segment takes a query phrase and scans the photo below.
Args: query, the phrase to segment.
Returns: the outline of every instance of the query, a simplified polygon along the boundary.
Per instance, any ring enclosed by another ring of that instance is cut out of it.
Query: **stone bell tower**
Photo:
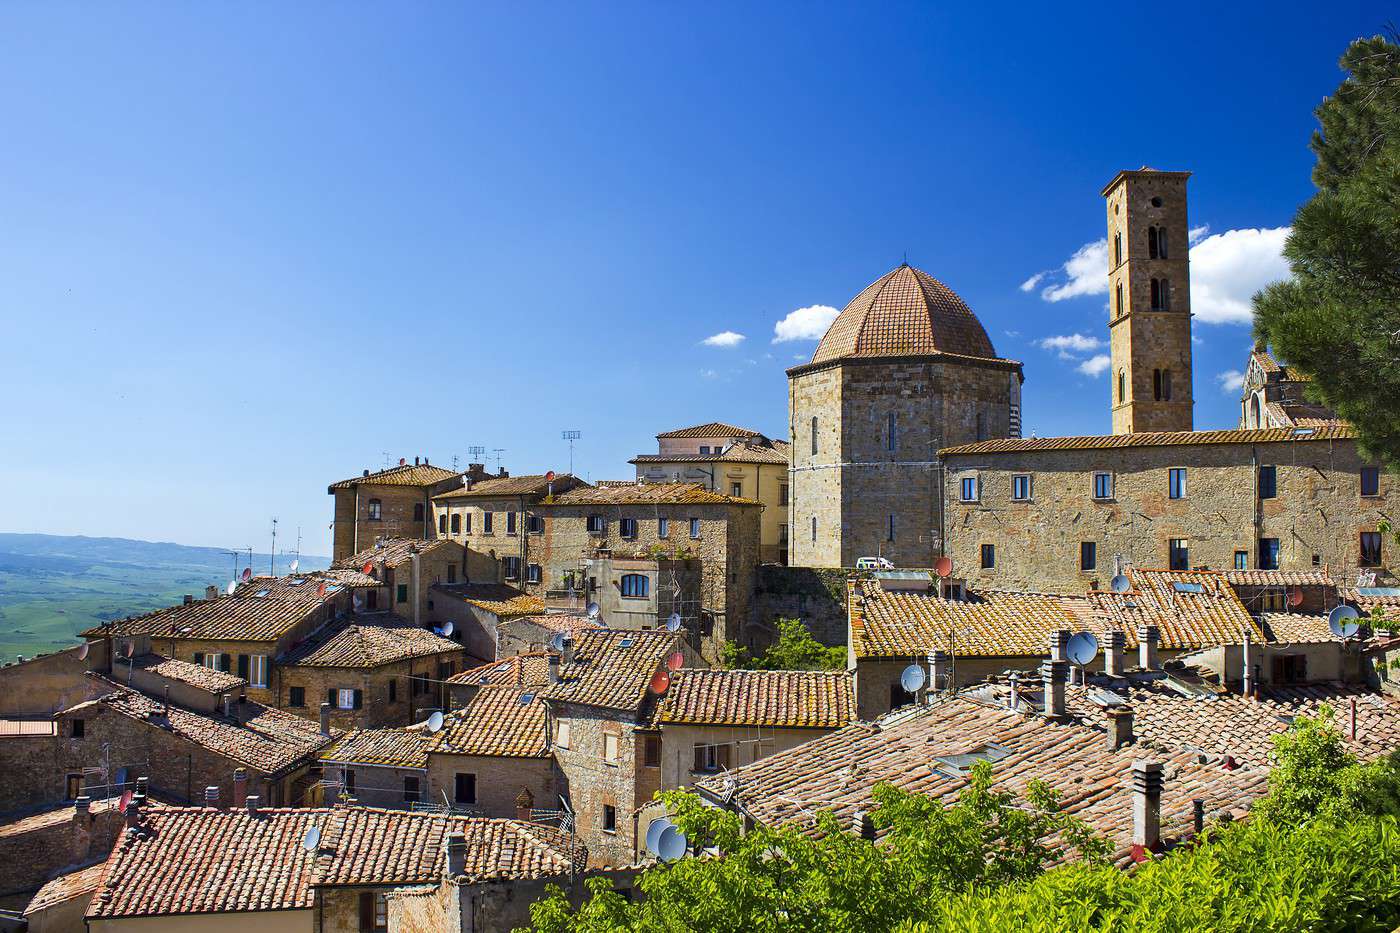
[[[1102,191],[1107,203],[1111,372],[1110,379],[1113,434],[1193,430],[1192,354],[1186,187],[1190,172],[1161,172],[1146,167],[1140,170],[1119,172]]]

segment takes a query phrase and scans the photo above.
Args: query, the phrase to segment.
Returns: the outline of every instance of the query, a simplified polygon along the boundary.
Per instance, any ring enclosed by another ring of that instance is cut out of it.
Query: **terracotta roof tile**
[[[657,439],[680,438],[715,438],[732,439],[754,437],[766,437],[761,432],[724,423],[712,422],[704,424],[665,432],[656,435]]]
[[[546,474],[486,479],[467,486],[460,486],[443,491],[433,496],[434,501],[471,497],[546,496],[552,486],[556,493],[587,484],[569,474],[559,474],[551,480]]]
[[[560,682],[543,687],[541,694],[552,701],[639,712],[648,695],[648,686],[669,655],[681,648],[682,641],[679,635],[662,631],[628,631],[597,629],[580,633],[575,640],[574,660],[561,665]]]
[[[1237,586],[1272,586],[1276,587],[1315,586],[1333,587],[1335,583],[1327,572],[1322,570],[1270,570],[1250,569],[1232,570],[1216,571],[1231,584]]]
[[[558,633],[573,633],[598,627],[596,622],[586,616],[565,612],[547,612],[542,614],[516,617],[500,623],[497,630],[509,633],[531,626]]]
[[[448,683],[486,685],[490,684],[523,687],[540,687],[548,684],[548,656],[544,653],[528,653],[501,659],[455,674],[448,678]]]
[[[505,584],[485,583],[464,583],[460,584],[434,584],[433,589],[460,599],[476,607],[500,617],[543,614],[545,610],[544,602],[537,597]]]
[[[367,564],[381,565],[393,569],[410,562],[415,554],[421,557],[441,548],[458,548],[462,546],[447,539],[428,540],[409,538],[391,538],[335,562],[332,567],[337,570],[360,570]]]
[[[1127,573],[1135,588],[1128,593],[1094,592],[1089,597],[1103,617],[1116,627],[1135,632],[1138,625],[1151,625],[1159,628],[1159,648],[1173,650],[1241,643],[1245,630],[1257,641],[1264,641],[1264,634],[1242,603],[1224,575],[1207,571],[1148,570],[1133,568]]]
[[[628,463],[637,464],[660,463],[692,463],[711,462],[762,463],[780,465],[787,465],[790,461],[790,445],[784,442],[776,442],[771,446],[741,443],[730,446],[721,453],[715,454],[680,454],[676,455],[646,454],[636,456]]]
[[[327,488],[331,492],[337,489],[353,488],[358,485],[388,485],[426,487],[453,479],[462,474],[439,467],[426,464],[418,465],[405,464],[371,473],[367,476],[357,476],[334,483]]]
[[[215,694],[219,694],[236,690],[247,685],[248,681],[244,678],[196,664],[155,654],[142,654],[129,660],[119,657],[113,659],[114,673],[118,675],[124,674],[129,667],[151,673],[170,680],[184,683]]]
[[[988,440],[940,449],[939,457],[1053,450],[1100,449],[1221,444],[1251,444],[1345,440],[1354,438],[1354,432],[1349,426],[1322,426],[1306,434],[1299,434],[1295,428],[1275,428],[1252,430],[1241,429],[1181,432],[1146,432],[1126,434],[1036,438],[1008,438]]]
[[[490,686],[481,687],[466,707],[448,715],[442,729],[431,737],[428,749],[431,753],[482,756],[531,757],[549,757],[551,746],[545,704],[535,690],[519,690],[516,686]]]
[[[386,613],[358,615],[353,614],[330,623],[278,658],[278,664],[289,666],[349,668],[372,668],[410,658],[462,652],[462,646],[425,627],[414,625],[411,621]]]
[[[24,909],[24,916],[30,917],[39,912],[77,898],[90,898],[99,888],[105,865],[101,863],[62,875],[49,881],[41,887]]]
[[[320,755],[320,762],[343,763],[411,768],[427,768],[427,747],[430,736],[422,726],[406,728],[357,729],[349,731]]]
[[[553,498],[550,504],[564,506],[589,505],[705,504],[760,505],[756,500],[731,496],[707,490],[698,483],[642,483],[630,482],[617,485],[605,485],[576,489]]]
[[[345,587],[340,581],[328,582],[326,597],[319,596],[320,580],[315,574],[301,577],[256,580],[240,585],[233,596],[221,596],[212,600],[200,600],[92,627],[81,633],[86,637],[124,636],[148,634],[154,638],[167,639],[274,641],[318,610]],[[302,584],[292,584],[293,579],[305,580]]]
[[[1260,615],[1260,624],[1270,642],[1281,644],[1304,644],[1340,641],[1331,631],[1326,616],[1296,613],[1267,612]]]
[[[663,723],[686,723],[781,727],[840,728],[856,718],[852,674],[848,672],[690,669],[674,674],[669,688],[659,705],[657,720]]]
[[[924,657],[931,650],[953,651],[961,657],[1041,656],[1047,654],[1050,633],[1063,629],[1078,630],[1080,619],[1067,609],[1063,598],[1055,595],[991,590],[969,591],[967,600],[944,599],[927,592],[886,591],[875,585],[863,585],[854,580],[850,600],[850,617],[852,644],[856,658]]]

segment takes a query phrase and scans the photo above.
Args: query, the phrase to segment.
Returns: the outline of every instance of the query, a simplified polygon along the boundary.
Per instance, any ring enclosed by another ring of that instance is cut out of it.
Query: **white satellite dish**
[[[667,631],[671,632],[675,632],[679,630],[683,619],[679,613],[672,613],[667,620],[666,627]]]
[[[1359,623],[1352,621],[1359,617],[1358,610],[1349,605],[1340,605],[1331,610],[1328,616],[1329,629],[1340,638],[1348,638],[1356,634],[1359,629]]]
[[[661,833],[673,825],[669,819],[663,818],[659,818],[652,821],[648,827],[645,838],[646,849],[656,854],[659,844]]]
[[[135,642],[128,642],[125,646],[124,653],[125,657],[129,659],[133,657],[135,652]]]
[[[365,599],[362,594],[356,593],[353,597],[354,608],[358,611],[363,609],[365,605]]]
[[[688,847],[688,843],[683,833],[675,825],[669,825],[659,834],[655,854],[663,861],[674,861],[684,856]]]
[[[451,637],[455,630],[455,626],[452,621],[448,621],[443,626],[441,630],[441,635],[445,637]]]
[[[1072,636],[1067,642],[1066,651],[1068,658],[1073,662],[1081,667],[1090,663],[1097,654],[1099,646],[1097,637],[1089,632],[1082,632]]]
[[[295,574],[299,567],[299,559],[294,559],[291,563],[289,567],[289,572]]]
[[[561,632],[555,634],[549,642],[551,649],[557,652],[562,652],[566,637],[565,633]]]
[[[1116,574],[1110,581],[1110,587],[1112,591],[1119,593],[1127,592],[1131,587],[1131,582],[1127,576],[1123,574]]]
[[[230,596],[233,595],[237,588],[238,583],[237,580],[231,580],[226,588],[226,594]]]
[[[304,836],[302,843],[302,847],[309,852],[317,852],[321,838],[321,832],[318,826],[312,826],[307,831]]]
[[[78,647],[77,656],[79,660],[85,660],[87,657],[90,649],[89,647],[89,643],[84,642]]]
[[[427,728],[430,733],[435,733],[442,728],[444,721],[444,714],[440,711],[435,711],[429,717],[427,721]]]
[[[595,602],[588,602],[586,609],[587,614],[590,619],[597,619],[600,614],[601,610],[600,606]]]
[[[925,685],[926,675],[924,668],[917,664],[911,664],[903,670],[900,680],[901,685],[907,693],[915,693]]]

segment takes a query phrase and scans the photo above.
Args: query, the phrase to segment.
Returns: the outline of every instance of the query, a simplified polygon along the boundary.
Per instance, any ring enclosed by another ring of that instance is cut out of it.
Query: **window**
[[[203,666],[215,670],[221,671],[226,673],[230,672],[231,664],[231,656],[223,653],[208,653],[203,656]]]
[[[527,529],[530,534],[543,534],[543,517],[531,514],[528,518],[528,524]]]
[[[506,534],[513,535],[517,533],[517,513],[509,510],[506,514]]]
[[[1126,380],[1125,371],[1120,368],[1118,375],[1118,400],[1120,405],[1126,403]]]
[[[250,665],[249,656],[245,654],[241,654],[237,656],[237,675],[245,679],[249,679],[249,669]]]
[[[484,510],[483,512],[482,531],[483,534],[493,534],[493,512]]]
[[[1277,570],[1279,565],[1279,538],[1260,538],[1258,544],[1258,569]]]
[[[960,482],[960,497],[963,502],[973,502],[978,500],[978,478],[975,476],[962,478]]]
[[[603,804],[603,811],[602,831],[608,833],[616,833],[617,829],[617,819],[616,806],[609,804]]]
[[[304,708],[306,704],[305,701],[305,688],[300,686],[293,686],[289,688],[288,705],[295,708]]]
[[[705,445],[701,445],[699,448],[700,455],[708,455],[712,452],[710,446]]]
[[[347,795],[353,795],[355,792],[355,772],[350,769],[344,769],[342,773],[344,789]]]
[[[1263,611],[1274,612],[1286,612],[1287,591],[1283,589],[1275,588],[1264,590],[1261,595],[1261,607]]]
[[[606,520],[600,515],[589,515],[587,518],[587,532],[591,534],[600,535],[606,534]]]
[[[456,572],[457,568],[455,564],[449,564],[446,569],[447,573],[447,584],[453,584],[456,582]]]
[[[1369,567],[1380,566],[1382,562],[1382,535],[1378,532],[1360,532],[1360,565]]]
[[[890,684],[890,705],[891,709],[897,709],[910,703],[914,700],[915,695],[905,690],[899,681]]]
[[[1169,401],[1171,398],[1171,371],[1168,369],[1156,369],[1154,372],[1154,400],[1161,401]]]
[[[603,755],[605,762],[615,764],[619,762],[620,736],[614,732],[608,732],[604,734]]]
[[[1012,477],[1012,500],[1025,501],[1032,499],[1032,477],[1028,474],[1019,474]]]
[[[1277,466],[1270,465],[1259,467],[1259,499],[1275,498],[1277,494]]]
[[[379,521],[382,517],[382,505],[380,500],[376,498],[368,501],[368,519],[372,521]]]
[[[341,710],[358,710],[363,708],[362,690],[358,689],[341,688],[328,690],[328,701]]]
[[[818,452],[818,420],[816,416],[811,417],[811,454],[815,456]]]
[[[463,804],[475,804],[477,800],[476,791],[476,775],[472,773],[456,773],[454,783],[454,798],[456,803]]]
[[[1165,231],[1160,228],[1154,227],[1148,227],[1148,251],[1150,259],[1165,258]]]
[[[712,773],[730,767],[730,746],[726,744],[717,745],[696,743],[694,748],[693,771],[701,773]]]
[[[1294,655],[1275,655],[1272,659],[1272,682],[1285,684],[1307,682],[1306,655],[1296,654]]]
[[[526,582],[536,584],[541,583],[542,573],[541,565],[534,563],[527,564],[527,575]]]
[[[669,536],[669,518],[662,517],[657,519],[657,536],[661,538],[665,538]]]
[[[1170,287],[1167,279],[1159,279],[1153,278],[1150,282],[1151,294],[1150,298],[1152,310],[1165,311],[1170,309]]]
[[[423,503],[416,503],[414,506],[413,520],[417,522],[423,521],[425,517],[425,509]]]
[[[392,703],[397,701],[397,679],[392,677],[387,680],[388,701]]]
[[[521,560],[519,557],[509,556],[502,559],[504,574],[506,580],[519,580],[521,568]]]
[[[637,520],[633,518],[621,518],[619,521],[619,535],[624,539],[636,539],[638,534],[637,525]]]
[[[464,518],[464,533],[470,534],[472,530],[472,514],[469,510],[462,514]]]
[[[267,655],[258,654],[250,656],[250,674],[247,678],[251,687],[266,688],[268,684],[267,677]]]
[[[456,535],[460,534],[462,530],[461,513],[455,513],[451,515],[451,534]]]
[[[812,515],[810,525],[810,536],[811,542],[815,543],[817,540],[817,517]]]
[[[1122,263],[1122,236],[1121,231],[1115,231],[1114,236],[1114,264],[1118,265]]]
[[[1116,284],[1115,301],[1117,316],[1122,316],[1124,313],[1123,286],[1121,281]]]
[[[779,490],[780,504],[785,506],[789,504],[789,486],[786,484],[779,484]]]
[[[1081,571],[1094,571],[1096,568],[1096,542],[1088,541],[1080,543],[1080,567]]]
[[[1379,493],[1379,468],[1375,467],[1365,467],[1360,470],[1360,494],[1363,496],[1377,496]]]
[[[1113,474],[1106,472],[1096,472],[1093,476],[1093,498],[1098,499],[1105,500],[1113,498]]]
[[[408,584],[398,584],[396,588],[396,603],[406,603],[408,600]]]
[[[1170,468],[1169,473],[1169,499],[1184,499],[1187,495],[1187,470],[1183,468]]]
[[[81,774],[66,774],[66,799],[73,800],[83,795],[83,778]]]
[[[980,549],[981,569],[991,569],[995,567],[995,545],[991,544],[982,544]]]
[[[742,497],[742,482],[732,482],[731,485],[730,495],[734,497]]]
[[[693,539],[699,539],[701,536],[701,520],[698,518],[689,518],[689,536]]]
[[[73,738],[83,738],[85,735],[85,720],[81,718],[73,718],[71,722],[70,736]]]
[[[570,723],[565,720],[558,720],[556,727],[556,735],[555,742],[558,747],[568,748],[570,744]]]
[[[195,651],[192,656],[192,660],[194,664],[203,666],[204,662],[205,654],[202,652]]]
[[[1237,570],[1244,570],[1248,568],[1248,552],[1245,550],[1235,550],[1233,556],[1233,567]]]
[[[625,574],[621,576],[620,585],[621,595],[625,597],[644,598],[649,595],[649,579],[643,574]]]
[[[661,736],[649,735],[643,737],[643,766],[648,767],[659,768],[661,764]]]
[[[415,776],[407,776],[403,778],[403,801],[411,803],[421,801],[420,779]]]
[[[379,590],[378,588],[372,588],[368,590],[366,603],[369,610],[375,610],[377,609]]]
[[[888,451],[893,452],[897,450],[897,430],[896,415],[892,413],[887,414],[886,435],[886,446]]]
[[[1186,539],[1169,539],[1169,569],[1176,571],[1182,571],[1189,570],[1189,547]]]
[[[360,933],[383,933],[388,930],[387,917],[387,899],[384,894],[369,892],[363,892],[359,895],[360,911]]]
[[[895,542],[895,517],[892,513],[888,515],[887,528],[887,542]]]
[[[443,513],[438,516],[438,528],[439,534],[447,534],[447,525],[448,517],[446,513]]]

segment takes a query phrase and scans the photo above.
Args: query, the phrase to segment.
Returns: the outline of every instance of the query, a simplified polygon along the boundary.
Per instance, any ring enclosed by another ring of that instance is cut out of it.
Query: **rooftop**
[[[570,474],[560,474],[551,478],[545,474],[486,479],[443,491],[433,496],[433,500],[444,500],[468,497],[545,496],[552,489],[562,491],[587,484]]]
[[[542,652],[518,655],[493,661],[448,677],[448,683],[486,685],[490,684],[522,687],[548,685],[548,655]]]
[[[1012,438],[994,439],[945,448],[939,451],[939,457],[1059,450],[1127,448],[1222,444],[1253,444],[1348,440],[1355,438],[1354,431],[1346,425],[1326,425],[1315,428],[1277,428],[1250,430],[1239,429],[1181,432],[1146,432],[1125,434],[1037,438]]]
[[[415,625],[409,620],[387,613],[353,614],[329,623],[277,659],[279,664],[307,667],[372,668],[407,659],[463,651],[461,645],[427,628]]]
[[[500,617],[545,614],[545,604],[540,598],[506,584],[490,583],[461,583],[457,584],[434,584],[432,589],[460,599],[471,605]]]
[[[105,864],[99,863],[94,865],[61,875],[44,884],[25,907],[24,914],[28,916],[77,898],[86,898],[96,892],[100,884]]]
[[[330,485],[327,491],[332,493],[336,490],[352,488],[358,485],[384,485],[426,487],[453,479],[461,474],[456,472],[424,463],[420,465],[403,463],[397,466],[340,481]]]
[[[1159,632],[1159,648],[1171,650],[1241,643],[1245,631],[1256,641],[1264,641],[1264,633],[1245,607],[1224,575],[1207,571],[1178,571],[1131,568],[1127,574],[1134,588],[1127,592],[1093,592],[1088,595],[1098,614],[1115,627],[1134,632],[1139,625],[1156,626]]]
[[[670,686],[660,703],[656,720],[662,723],[681,723],[800,728],[840,728],[856,718],[852,673],[845,671],[793,671],[688,669],[673,673]]]
[[[1082,621],[1066,608],[1064,598],[1050,594],[990,590],[968,591],[968,600],[945,599],[931,593],[918,591],[887,591],[877,585],[861,586],[858,580],[851,583],[850,618],[852,645],[856,658],[923,656],[932,649],[954,652],[960,657],[1040,656],[1046,654],[1050,633],[1060,630],[1080,630]]]
[[[427,765],[427,750],[429,735],[422,726],[406,728],[357,729],[349,731],[320,755],[321,763],[350,763],[364,765],[424,769]]]
[[[547,711],[536,689],[523,690],[515,686],[488,685],[480,688],[465,707],[448,715],[442,729],[430,738],[427,750],[432,753],[456,755],[522,757],[548,757],[551,749]]]
[[[574,661],[561,664],[560,681],[542,688],[541,695],[552,701],[623,710],[639,711],[648,694],[648,688],[652,678],[672,652],[681,650],[682,640],[678,634],[662,631],[629,631],[596,629],[579,633],[575,640]]]
[[[411,538],[391,538],[335,562],[332,566],[334,570],[362,570],[365,565],[383,566],[391,569],[396,568],[410,561],[416,555],[421,557],[441,548],[445,549],[460,548],[459,544],[448,539],[427,540]]]
[[[325,602],[344,590],[346,584],[312,575],[278,578],[257,578],[239,586],[233,596],[220,596],[211,600],[199,600],[91,627],[80,634],[86,637],[147,635],[161,639],[252,641],[274,641],[319,610]],[[324,596],[320,592],[323,581],[327,586]]]
[[[731,496],[707,490],[698,483],[633,483],[606,485],[575,489],[554,497],[552,504],[563,506],[591,505],[708,504],[759,505],[755,500]]]
[[[721,452],[710,454],[640,454],[628,462],[633,464],[664,463],[696,463],[713,462],[736,463],[752,463],[786,465],[790,462],[790,444],[782,441],[776,441],[770,446],[758,444],[740,443],[727,447]]]
[[[690,427],[663,432],[656,435],[656,439],[679,438],[718,438],[730,440],[742,438],[765,438],[764,434],[758,431],[718,422],[713,422]]]
[[[214,694],[229,692],[247,686],[248,680],[204,666],[151,653],[136,656],[128,661],[121,657],[113,658],[114,674],[119,675],[129,667],[154,674],[169,680],[184,683]]]

